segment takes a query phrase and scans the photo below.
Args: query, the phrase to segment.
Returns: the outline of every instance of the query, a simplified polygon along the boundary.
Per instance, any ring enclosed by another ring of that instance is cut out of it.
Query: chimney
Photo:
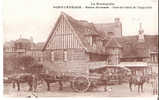
[[[120,18],[115,18],[114,21],[115,23],[119,23],[120,22]]]
[[[114,18],[114,24],[115,22],[114,31],[115,36],[120,37],[122,37],[122,24],[120,20],[120,18]]]

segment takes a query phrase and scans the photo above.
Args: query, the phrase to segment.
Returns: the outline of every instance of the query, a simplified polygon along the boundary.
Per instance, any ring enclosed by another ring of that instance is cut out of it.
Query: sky
[[[3,21],[3,25],[4,41],[17,40],[20,36],[21,34],[22,38],[27,38],[29,39],[32,35],[34,42],[45,42],[47,39],[56,21],[59,16],[61,11],[65,12],[71,16],[76,19],[83,20],[87,20],[88,22],[99,23],[109,23],[114,22],[114,18],[118,17],[122,23],[123,27],[123,35],[138,35],[139,23],[143,23],[142,24],[144,30],[144,34],[149,34],[151,35],[158,34],[158,0],[4,0],[3,3],[3,11],[2,15]],[[87,5],[87,6],[91,4],[91,2],[102,2],[111,3],[109,2],[115,3],[116,6],[120,5],[125,6],[135,5],[136,6],[152,6],[152,9],[57,9],[53,8],[53,6],[62,5],[72,5],[77,6],[81,5],[83,6]]]

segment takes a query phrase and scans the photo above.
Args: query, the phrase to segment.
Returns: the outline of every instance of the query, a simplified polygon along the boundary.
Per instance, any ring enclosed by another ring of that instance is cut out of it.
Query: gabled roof
[[[117,38],[113,38],[113,36],[107,43],[105,46],[107,48],[121,48],[122,47],[116,39]]]
[[[54,32],[62,16],[60,16],[57,20],[55,24],[53,29],[52,29],[50,34],[49,35],[45,44],[44,45],[42,50],[44,50],[46,47]]]
[[[148,57],[149,55],[149,51],[152,52],[158,52],[158,35],[144,35],[144,42],[139,42],[138,39],[138,35],[132,36],[112,37],[114,38],[109,39],[111,38],[105,33],[110,32],[112,32],[116,26],[116,24],[114,23],[97,24],[89,23],[88,21],[80,20],[75,19],[68,15],[62,12],[50,34],[43,48],[43,50],[45,49],[48,42],[52,36],[62,16],[63,17],[69,22],[69,23],[77,35],[80,41],[84,47],[86,51],[87,52],[103,54],[105,54],[104,46],[103,48],[94,48],[89,44],[87,38],[85,37],[92,36],[98,36],[99,41],[101,39],[105,39],[105,41],[107,40],[105,47],[118,47],[122,48],[122,57],[128,58],[141,57]]]
[[[82,43],[86,49],[87,52],[98,53],[102,54],[104,53],[103,50],[99,50],[98,48],[96,49],[91,46],[88,42],[87,38],[85,37],[89,36],[93,35],[91,36],[96,36],[101,37],[102,40],[103,36],[103,35],[99,33],[96,29],[96,28],[93,23],[90,23],[86,21],[82,20],[78,20],[73,18],[65,13],[62,12],[55,25],[55,26],[51,32],[51,33],[48,38],[43,48],[43,50],[45,49],[48,42],[52,36],[57,25],[61,17],[64,16],[65,19],[66,17],[66,19],[70,24],[75,31],[79,38]]]

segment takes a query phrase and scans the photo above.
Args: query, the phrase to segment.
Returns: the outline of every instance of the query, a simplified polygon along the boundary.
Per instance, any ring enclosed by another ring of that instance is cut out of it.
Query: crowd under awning
[[[130,69],[124,66],[118,65],[105,65],[101,66],[96,66],[89,68],[90,72],[103,72],[108,69],[110,68],[113,69],[118,69],[116,70],[120,69],[121,70],[122,69],[128,71],[130,71]]]
[[[144,62],[121,62],[120,64],[114,65],[110,65],[106,64],[98,66],[90,66],[90,68],[88,68],[92,71],[97,70],[103,70],[103,71],[107,69],[107,68],[111,68],[122,69],[129,71],[131,70],[129,69],[136,68],[140,68],[138,69],[143,68],[149,68],[148,65],[148,63]]]

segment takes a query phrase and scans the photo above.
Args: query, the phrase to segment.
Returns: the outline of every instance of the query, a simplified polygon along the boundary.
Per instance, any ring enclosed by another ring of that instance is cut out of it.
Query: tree
[[[28,72],[31,70],[29,70],[32,65],[36,63],[37,63],[35,59],[33,57],[29,56],[20,56],[22,57],[17,57],[17,62],[16,63],[17,67],[16,65],[17,69],[18,69],[24,72]]]
[[[5,55],[4,53],[3,58],[3,67],[4,75],[9,74],[11,74],[15,72],[17,60],[16,61],[16,56],[14,55]]]
[[[33,67],[34,64],[37,64],[36,60],[32,57],[30,56],[18,56],[18,57],[14,55],[5,56],[4,54],[4,74],[8,74],[19,73],[29,72],[30,74],[31,70],[32,72],[31,67]]]

